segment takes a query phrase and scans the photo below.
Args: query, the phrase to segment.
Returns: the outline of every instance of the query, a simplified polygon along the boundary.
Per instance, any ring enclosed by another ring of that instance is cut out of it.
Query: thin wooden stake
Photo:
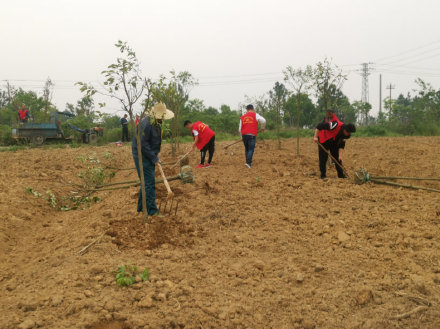
[[[103,235],[104,237],[105,232],[100,235],[100,236],[85,247],[83,248],[79,251],[78,252],[79,255],[81,255],[85,254],[88,249],[102,239]]]
[[[440,193],[440,190],[435,189],[421,186],[416,186],[404,184],[402,184],[391,182],[373,179],[369,180],[374,183],[378,183],[379,184],[395,186],[409,188],[421,190],[425,190],[435,192]]]
[[[394,319],[398,320],[407,318],[414,314],[425,311],[429,308],[426,306],[419,306],[408,312],[397,315],[392,317]]]

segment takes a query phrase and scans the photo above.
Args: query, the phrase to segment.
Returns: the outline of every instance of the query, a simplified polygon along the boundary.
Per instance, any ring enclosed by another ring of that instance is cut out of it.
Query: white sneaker
[[[245,167],[246,165],[250,170],[251,167],[252,166],[247,163],[245,163]]]

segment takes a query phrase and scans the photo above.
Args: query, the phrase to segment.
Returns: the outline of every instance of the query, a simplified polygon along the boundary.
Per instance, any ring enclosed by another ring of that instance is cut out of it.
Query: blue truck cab
[[[75,116],[74,114],[67,112],[61,112],[57,111],[51,113],[50,116],[49,123],[35,123],[31,122],[21,123],[16,127],[12,129],[12,137],[17,140],[29,141],[36,145],[40,145],[44,143],[47,139],[56,139],[63,140],[67,139],[64,135],[61,124],[68,119]]]

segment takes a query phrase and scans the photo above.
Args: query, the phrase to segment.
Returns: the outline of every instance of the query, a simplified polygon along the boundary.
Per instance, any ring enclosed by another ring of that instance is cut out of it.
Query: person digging
[[[136,128],[137,129],[141,128],[141,147],[143,166],[142,171],[144,176],[147,211],[149,216],[162,216],[159,212],[156,202],[155,179],[155,164],[160,161],[158,155],[161,148],[161,138],[162,134],[161,125],[162,121],[174,118],[174,113],[167,109],[164,103],[157,103],[151,108],[146,117],[144,117]],[[132,143],[132,154],[133,158],[139,178],[140,178],[140,171],[136,136],[133,136]],[[140,189],[137,207],[137,212],[142,212],[142,186]]]
[[[207,125],[202,122],[198,121],[193,123],[187,119],[184,123],[184,127],[190,130],[192,134],[194,141],[189,152],[191,152],[197,147],[200,151],[201,157],[201,161],[195,168],[207,168],[211,167],[211,163],[215,150],[215,132]],[[206,165],[204,164],[207,151],[209,154],[208,161]]]
[[[322,122],[318,124],[315,130],[314,141],[321,145],[318,145],[319,157],[319,166],[321,174],[321,179],[326,179],[326,164],[329,156],[327,150],[337,162],[335,166],[337,171],[338,178],[346,178],[342,165],[343,154],[345,146],[345,141],[351,137],[351,134],[356,132],[356,128],[354,124],[345,124],[339,120],[335,115],[330,122]],[[325,132],[325,134],[321,134],[321,132]]]
[[[258,131],[258,123],[260,123],[261,127],[260,131],[263,132],[265,129],[266,120],[260,115],[255,112],[253,105],[250,104],[246,106],[247,113],[241,116],[239,126],[239,131],[242,136],[242,140],[245,147],[245,157],[246,161],[245,165],[249,168],[251,168],[253,155],[254,153],[256,143],[256,139]]]

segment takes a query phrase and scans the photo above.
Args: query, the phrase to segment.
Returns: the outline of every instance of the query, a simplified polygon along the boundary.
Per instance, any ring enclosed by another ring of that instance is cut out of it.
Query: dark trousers
[[[204,147],[200,150],[201,156],[201,164],[204,165],[206,153],[209,152],[208,164],[212,164],[211,163],[215,150],[215,134]]]
[[[147,158],[143,156],[142,158],[143,162],[143,172],[145,183],[145,188],[147,211],[148,215],[152,215],[158,212],[158,209],[156,204],[155,181],[155,165]],[[143,208],[142,207],[142,187],[140,187],[137,209],[138,212],[142,212]],[[133,156],[133,157],[138,175],[140,179],[139,161],[137,156]]]
[[[250,135],[243,135],[242,138],[245,148],[245,154],[246,162],[250,167],[251,165],[256,143],[256,136]]]
[[[122,139],[123,143],[125,141],[130,141],[129,139],[128,132],[128,128],[125,124],[122,129]]]
[[[318,145],[319,157],[319,165],[321,174],[321,178],[325,178],[326,176],[326,166],[328,158],[328,153],[326,152]],[[338,163],[342,165],[342,162],[339,161],[339,148],[337,144],[332,140],[329,140],[324,143],[320,144],[323,145],[325,149],[330,151],[331,155],[335,158]],[[345,178],[345,176],[342,169],[336,164],[335,163],[335,167],[339,178]]]

